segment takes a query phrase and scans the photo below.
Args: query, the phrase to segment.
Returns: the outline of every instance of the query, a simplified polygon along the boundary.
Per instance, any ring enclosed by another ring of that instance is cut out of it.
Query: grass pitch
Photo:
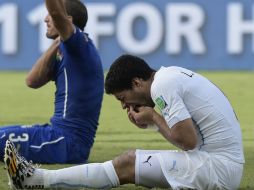
[[[93,149],[89,161],[92,162],[102,162],[111,159],[126,150],[135,148],[146,149],[176,149],[168,143],[158,134],[151,131],[138,129],[133,126],[128,120],[125,111],[121,109],[120,103],[115,100],[113,96],[105,95],[100,120],[100,124]],[[53,101],[54,85],[50,84],[38,90],[33,90],[26,87],[24,82],[26,74],[23,72],[0,72],[0,126],[15,124],[23,124],[46,123],[49,119],[53,112]],[[202,72],[202,74],[218,85],[225,93],[231,102],[237,114],[241,124],[246,163],[240,189],[254,189],[254,180],[252,179],[254,174],[254,112],[254,73],[250,72]],[[0,163],[0,190],[8,190],[6,172],[3,163]],[[42,167],[51,169],[62,168],[71,165],[43,165]],[[132,185],[126,185],[116,189],[146,189],[139,187],[135,187]]]

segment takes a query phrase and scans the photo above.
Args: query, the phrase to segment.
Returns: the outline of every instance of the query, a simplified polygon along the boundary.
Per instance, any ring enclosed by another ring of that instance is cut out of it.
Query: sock
[[[120,184],[118,177],[113,166],[112,161],[108,161],[104,163],[100,163],[86,164],[67,168],[56,170],[46,170],[38,169],[37,173],[38,172],[44,174],[40,177],[43,177],[44,184],[44,188],[73,188],[71,189],[78,188],[91,188],[108,189],[114,187],[119,186]]]
[[[30,177],[25,178],[24,183],[23,181],[23,186],[26,187],[43,187],[44,185],[43,177],[44,169],[35,169],[34,174]]]

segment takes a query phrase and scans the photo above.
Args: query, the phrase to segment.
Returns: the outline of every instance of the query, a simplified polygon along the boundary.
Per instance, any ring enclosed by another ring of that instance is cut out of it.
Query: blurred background
[[[254,64],[252,60],[254,50],[254,15],[253,0],[236,1],[228,0],[215,0],[211,1],[193,0],[153,0],[139,1],[123,0],[119,1],[115,0],[87,0],[85,1],[89,11],[89,19],[86,31],[90,36],[101,53],[104,69],[108,69],[114,59],[123,53],[130,53],[138,55],[146,59],[150,65],[157,69],[162,65],[176,65],[185,67],[196,70],[254,70]],[[0,70],[28,70],[37,58],[48,46],[50,41],[45,38],[46,27],[44,22],[44,18],[47,13],[42,1],[27,0],[23,1],[17,0],[0,0]]]

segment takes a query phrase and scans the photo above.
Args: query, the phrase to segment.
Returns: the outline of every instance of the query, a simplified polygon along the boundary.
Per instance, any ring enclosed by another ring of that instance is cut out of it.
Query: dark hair
[[[72,16],[73,22],[73,24],[79,28],[83,31],[86,25],[88,19],[88,15],[86,6],[79,0],[65,0],[65,4],[66,10],[68,15]]]
[[[105,89],[107,94],[112,94],[126,90],[132,89],[132,80],[135,78],[140,78],[146,81],[147,80],[151,77],[152,73],[155,72],[144,60],[138,57],[130,55],[122,55],[114,61],[112,65],[111,65],[108,73],[107,74],[105,82]]]

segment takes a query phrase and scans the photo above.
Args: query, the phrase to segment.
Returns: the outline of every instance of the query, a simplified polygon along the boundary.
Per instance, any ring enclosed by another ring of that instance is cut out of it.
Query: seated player
[[[87,21],[87,11],[85,6],[80,0],[45,0],[49,14],[45,19],[47,26],[47,37],[55,40],[51,46],[38,60],[28,75],[26,82],[29,87],[38,88],[46,84],[50,81],[54,81],[56,86],[55,99],[55,112],[49,124],[41,125],[37,124],[29,126],[27,125],[19,125],[0,128],[0,160],[3,161],[5,143],[8,138],[19,148],[19,152],[26,158],[36,163],[86,163],[95,138],[104,90],[104,75],[100,58],[96,49],[86,33],[83,32]]]
[[[9,126],[0,128],[0,160],[3,161],[5,143],[8,138],[18,147],[20,153],[26,158],[36,163],[86,163],[93,145],[98,123],[104,89],[104,76],[101,61],[97,51],[87,34],[83,32],[85,26],[87,21],[87,11],[85,6],[80,0],[47,0],[46,3],[49,14],[45,19],[47,26],[47,37],[55,40],[51,46],[38,60],[29,73],[26,81],[28,86],[34,88],[38,88],[46,84],[51,81],[54,81],[56,86],[55,99],[55,112],[50,121],[50,124],[39,125],[39,124],[29,125],[21,125]]]

